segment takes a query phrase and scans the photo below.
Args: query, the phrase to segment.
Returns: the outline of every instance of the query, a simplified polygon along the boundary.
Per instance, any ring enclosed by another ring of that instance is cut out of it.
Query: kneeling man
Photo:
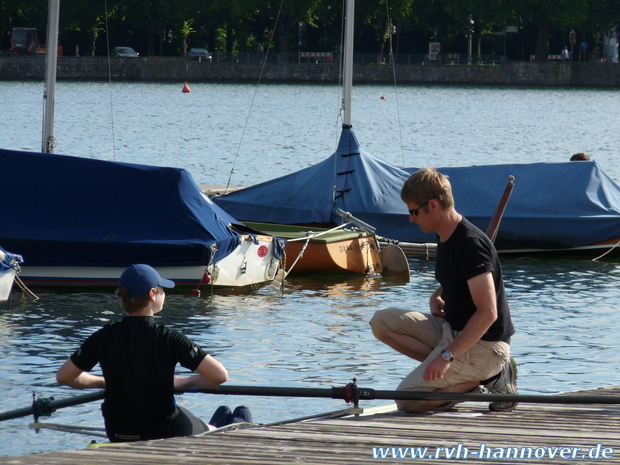
[[[424,232],[435,232],[438,237],[435,271],[435,276],[440,285],[430,298],[430,314],[398,308],[387,308],[376,312],[370,323],[376,338],[404,355],[421,362],[398,386],[398,390],[474,393],[482,384],[493,394],[516,394],[516,364],[510,356],[510,339],[514,331],[504,287],[500,262],[494,245],[486,235],[455,210],[451,186],[447,178],[433,168],[424,168],[411,175],[401,190],[401,197],[408,207],[410,222],[417,223]],[[432,401],[399,401],[395,402],[401,411],[418,412],[450,408],[458,402]],[[515,402],[492,402],[489,407],[492,411],[511,411],[517,406]]]

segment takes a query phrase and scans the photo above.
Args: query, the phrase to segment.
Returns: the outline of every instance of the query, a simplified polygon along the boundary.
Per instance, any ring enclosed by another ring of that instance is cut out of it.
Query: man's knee
[[[369,322],[374,331],[375,328],[383,329],[383,330],[388,332],[394,328],[399,326],[402,324],[402,320],[398,317],[409,310],[399,309],[401,308],[388,307],[376,311]]]
[[[389,332],[385,330],[374,325],[373,326],[371,321],[371,329],[372,333],[376,339],[382,342],[385,342],[388,337]]]
[[[395,310],[403,310],[391,308],[385,308],[376,311],[369,322],[372,332],[376,339],[384,343],[391,339],[391,335],[396,331],[394,331],[398,326],[399,320],[395,319],[393,315]]]

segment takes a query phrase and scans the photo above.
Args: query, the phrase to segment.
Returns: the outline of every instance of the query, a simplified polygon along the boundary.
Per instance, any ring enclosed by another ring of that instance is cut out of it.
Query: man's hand
[[[430,310],[432,315],[440,317],[445,318],[445,314],[444,309],[445,303],[441,297],[433,295],[430,300]]]
[[[445,375],[450,366],[451,362],[444,359],[440,356],[438,356],[429,364],[425,370],[423,378],[428,382],[440,379]]]

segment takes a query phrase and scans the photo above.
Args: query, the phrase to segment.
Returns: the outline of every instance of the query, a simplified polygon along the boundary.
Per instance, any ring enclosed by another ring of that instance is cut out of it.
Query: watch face
[[[445,350],[441,352],[442,359],[443,358],[447,361],[451,361],[453,358],[451,351]]]

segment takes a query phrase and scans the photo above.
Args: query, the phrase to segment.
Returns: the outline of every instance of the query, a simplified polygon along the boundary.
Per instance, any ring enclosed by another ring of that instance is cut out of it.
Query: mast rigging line
[[[237,148],[229,176],[226,186],[224,190],[224,194],[227,194],[229,189],[241,148],[246,130],[248,125],[258,90],[269,55],[269,51],[273,42],[273,39],[275,32],[283,7],[284,0],[281,0],[277,15],[276,15],[274,27],[272,29],[265,55],[262,61],[261,69],[259,75],[258,81],[255,88],[247,115],[242,129],[242,133]]]
[[[390,9],[389,4],[389,0],[385,0],[387,21],[389,41],[389,55],[394,84],[396,107],[400,145],[403,168],[405,165],[405,160],[403,139],[402,130],[402,124],[400,114],[399,96],[396,78],[395,57],[393,53],[393,26],[389,11]]]
[[[106,29],[107,62],[108,66],[108,81],[109,97],[110,107],[111,129],[113,160],[116,161],[115,134],[115,126],[113,101],[112,85],[111,70],[110,47],[109,21],[108,16],[108,9],[107,0],[104,0],[105,19]]]
[[[114,133],[114,99],[112,95],[112,63],[110,60],[110,29],[108,25],[108,0],[103,0],[103,6],[105,13],[105,30],[106,44],[108,55],[108,90],[110,94],[110,123],[112,134],[112,159],[116,162],[116,137]]]

